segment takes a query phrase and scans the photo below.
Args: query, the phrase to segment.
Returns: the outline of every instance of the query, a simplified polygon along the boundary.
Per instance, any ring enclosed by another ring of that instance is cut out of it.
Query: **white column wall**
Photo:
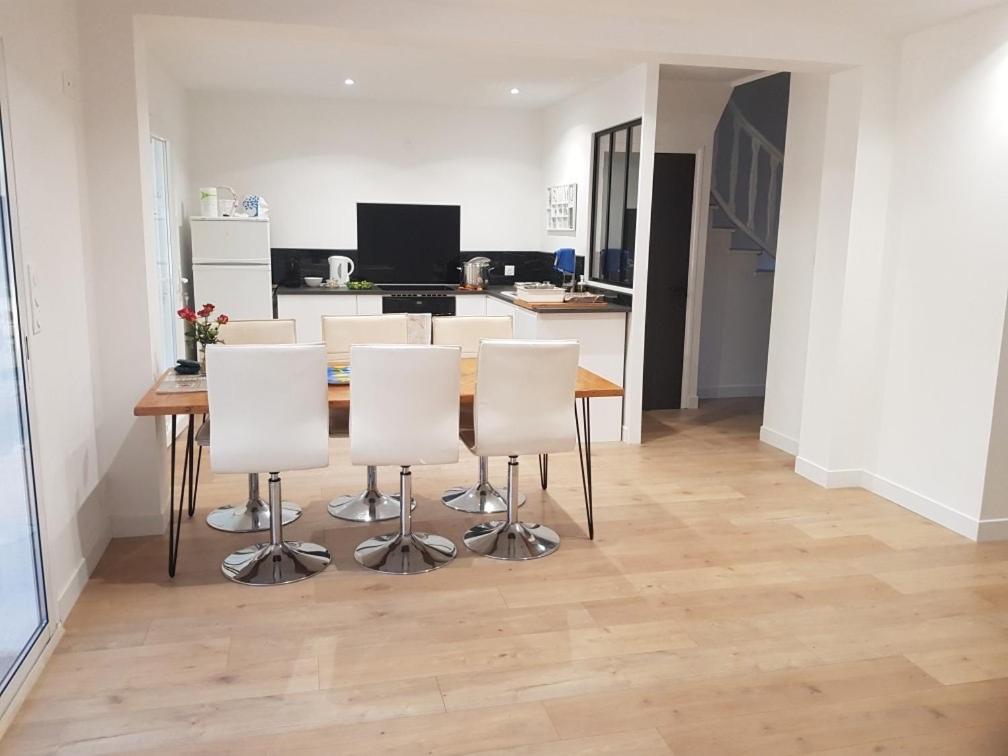
[[[146,95],[143,90],[142,51],[135,48],[133,15],[113,0],[96,0],[80,18],[85,144],[88,176],[89,230],[93,253],[87,279],[95,320],[94,354],[97,360],[99,377],[95,399],[99,462],[103,477],[103,491],[114,537],[162,533],[167,519],[166,456],[163,425],[148,418],[133,418],[132,407],[155,379],[153,307],[156,277],[149,258],[153,237],[151,213],[151,173]]]
[[[824,485],[857,485],[870,455],[876,426],[878,365],[884,357],[886,311],[881,299],[887,228],[887,208],[891,178],[894,81],[892,60],[831,76],[817,255],[814,269],[801,430],[796,470]]]
[[[1002,447],[1003,421],[995,416],[1008,284],[1008,262],[1000,220],[1004,215],[1004,177],[1008,171],[1008,99],[1008,9],[1003,6],[910,36],[904,43],[901,58],[896,180],[892,196],[892,235],[886,289],[892,308],[887,356],[879,377],[878,444],[868,468],[867,485],[969,537],[988,537],[986,518],[1003,518],[1006,512],[991,499],[1001,487],[991,475],[990,455]],[[1005,535],[1003,525],[992,521],[990,528]]]
[[[648,266],[650,242],[650,221],[652,209],[653,183],[659,90],[659,66],[652,64],[647,67],[644,88],[637,217],[644,220],[636,225],[633,288],[633,304],[629,319],[625,371],[624,394],[624,441],[640,444],[642,417],[644,350]]]
[[[761,440],[794,455],[798,452],[804,390],[813,272],[816,254],[830,79],[828,75],[791,73],[786,149],[783,170],[783,182],[771,316],[763,423],[760,433]]]

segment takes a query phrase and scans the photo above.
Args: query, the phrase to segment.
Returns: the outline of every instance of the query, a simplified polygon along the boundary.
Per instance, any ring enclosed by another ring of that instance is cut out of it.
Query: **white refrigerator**
[[[195,217],[190,219],[195,310],[207,303],[215,304],[217,314],[225,314],[235,320],[258,319],[269,319],[273,317],[269,221],[263,218],[209,218]]]

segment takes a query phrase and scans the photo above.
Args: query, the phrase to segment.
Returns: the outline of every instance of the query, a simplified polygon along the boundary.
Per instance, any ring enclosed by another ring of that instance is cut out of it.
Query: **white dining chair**
[[[432,342],[436,344],[460,346],[462,357],[477,357],[480,344],[483,339],[511,339],[513,330],[512,318],[508,316],[444,316],[432,318]],[[488,472],[489,466],[487,457],[481,455],[478,459],[478,479],[473,485],[453,487],[445,491],[441,497],[442,503],[451,508],[462,512],[488,514],[503,512],[507,509],[506,499],[489,480]],[[472,411],[467,406],[462,414],[461,422],[464,432],[472,427]],[[520,494],[518,506],[524,504],[525,496]]]
[[[329,461],[328,400],[325,351],[322,345],[212,345],[207,348],[207,380],[209,408],[214,420],[211,429],[211,468],[218,473],[245,473],[262,470],[269,471],[270,542],[250,545],[224,558],[221,571],[232,581],[252,585],[284,584],[307,578],[323,570],[332,559],[327,549],[318,544],[283,540],[283,525],[280,471],[327,467]]]
[[[226,504],[216,508],[207,515],[206,522],[212,528],[226,532],[239,533],[265,531],[270,529],[270,508],[260,495],[260,473],[248,474],[248,493],[245,503]],[[232,320],[220,326],[218,336],[220,343],[231,346],[237,345],[292,344],[297,343],[295,319],[271,319],[267,320]],[[283,524],[289,524],[301,516],[301,508],[292,502],[282,502]],[[208,416],[196,434],[197,443],[205,447],[210,445],[210,421]]]
[[[409,319],[405,313],[367,316],[322,316],[322,332],[329,363],[349,363],[351,348],[354,344],[407,344]],[[399,516],[399,504],[395,496],[385,495],[379,490],[377,480],[377,466],[368,466],[366,472],[366,484],[364,492],[339,496],[329,501],[328,510],[333,517],[356,522],[372,522],[393,519]]]
[[[572,410],[576,382],[579,348],[577,341],[540,341],[503,340],[482,342],[479,349],[474,406],[474,426],[472,435],[464,439],[476,455],[489,457],[508,456],[507,507],[505,519],[476,524],[464,534],[466,548],[482,555],[503,560],[527,560],[545,556],[558,549],[560,538],[555,531],[539,523],[517,521],[516,514],[518,499],[518,454],[545,454],[573,449],[575,442],[575,428]]]
[[[415,465],[446,464],[457,462],[459,457],[458,416],[460,374],[460,351],[458,347],[407,345],[369,345],[351,347],[350,436],[350,455],[353,465],[400,465],[400,524],[399,531],[367,539],[355,549],[355,559],[366,568],[390,574],[416,574],[439,568],[454,559],[457,549],[450,540],[438,535],[411,531],[411,508],[404,503],[412,501],[411,467]]]

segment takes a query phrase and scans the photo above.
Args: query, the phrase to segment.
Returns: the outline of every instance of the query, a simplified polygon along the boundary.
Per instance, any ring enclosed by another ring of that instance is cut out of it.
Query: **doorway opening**
[[[705,253],[696,378],[697,400],[716,399],[760,398],[765,395],[770,326],[789,97],[790,75],[786,72],[763,77],[734,87],[716,128],[713,149],[708,223]]]

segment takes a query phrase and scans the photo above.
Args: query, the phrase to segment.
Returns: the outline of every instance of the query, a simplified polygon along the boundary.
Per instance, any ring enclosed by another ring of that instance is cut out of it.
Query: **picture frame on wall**
[[[577,183],[561,184],[547,187],[546,225],[547,231],[573,233],[576,227],[577,201]]]

